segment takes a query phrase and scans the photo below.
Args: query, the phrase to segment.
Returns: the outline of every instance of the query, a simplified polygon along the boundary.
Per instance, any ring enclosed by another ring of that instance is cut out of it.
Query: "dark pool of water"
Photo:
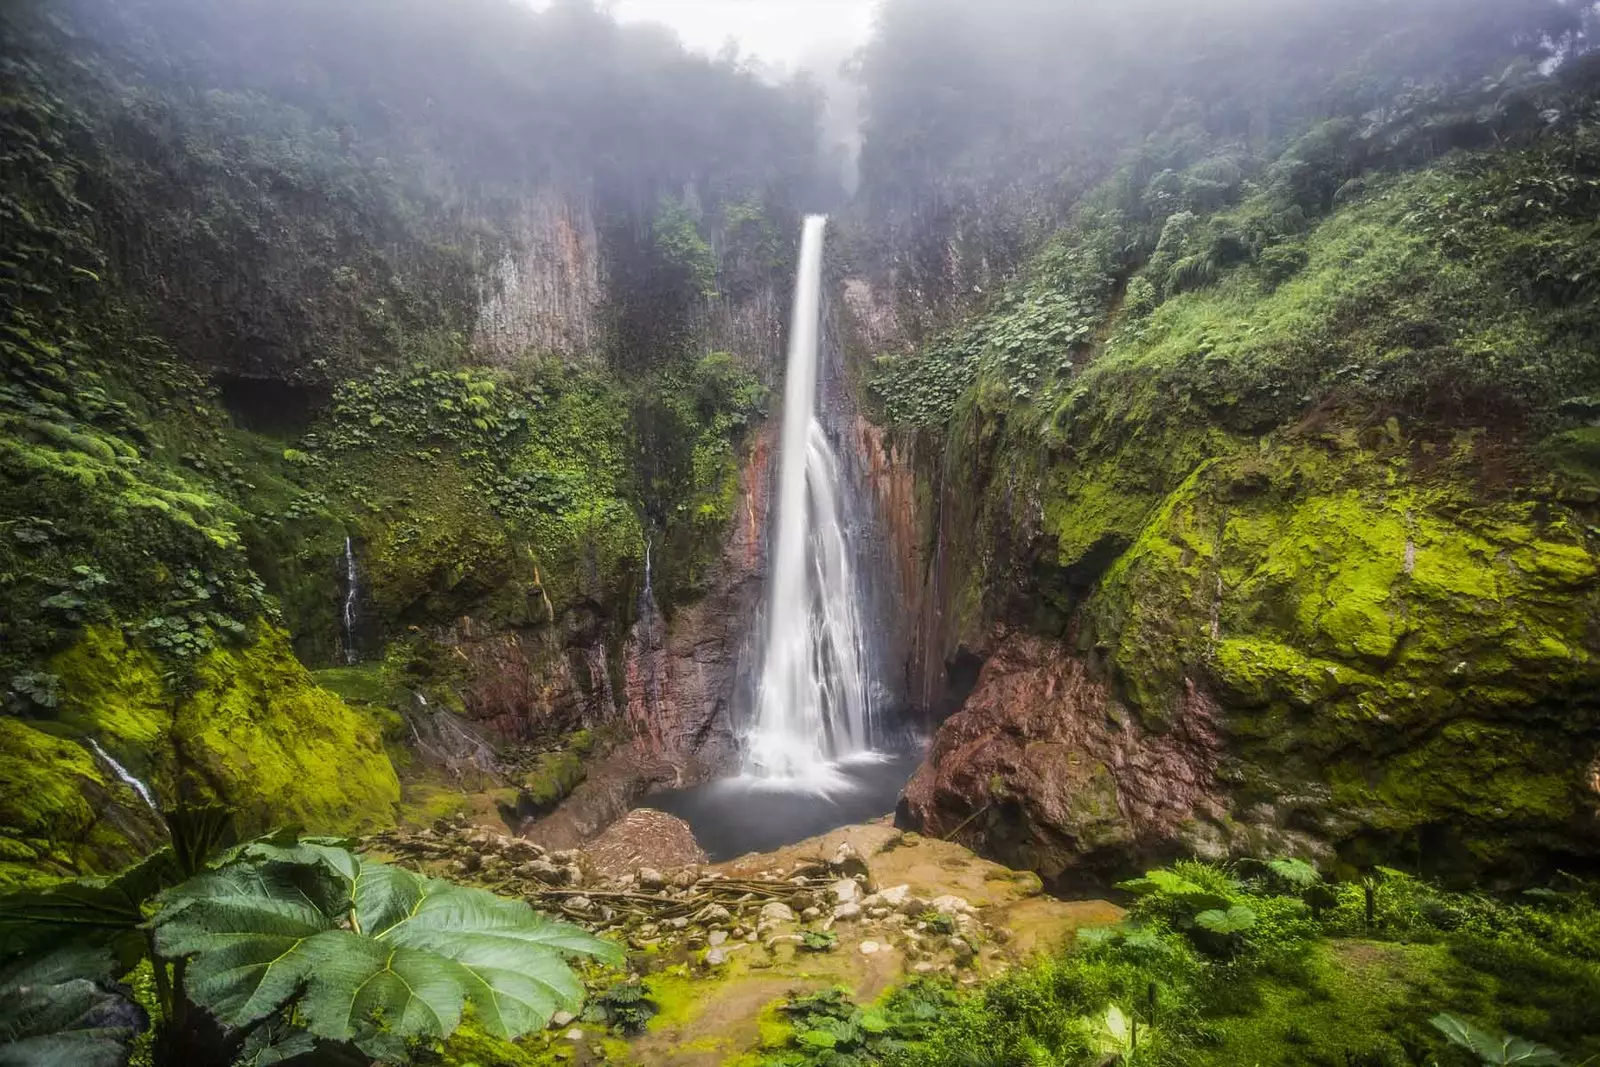
[[[776,783],[743,777],[727,778],[691,788],[651,794],[641,804],[671,813],[688,822],[711,861],[719,862],[752,852],[765,852],[844,826],[868,821],[893,812],[901,792],[921,758],[920,750],[907,747],[877,758],[834,765],[828,773],[805,783]]]

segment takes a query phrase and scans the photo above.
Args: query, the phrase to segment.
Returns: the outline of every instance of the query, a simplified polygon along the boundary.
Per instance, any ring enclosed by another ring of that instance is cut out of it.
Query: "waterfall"
[[[152,791],[146,784],[135,776],[101,747],[96,739],[90,738],[86,741],[99,758],[110,767],[119,779],[132,788],[159,818],[160,812]]]
[[[821,279],[826,218],[811,215],[805,222],[787,364],[776,515],[766,611],[767,615],[753,726],[747,738],[747,770],[759,778],[817,783],[832,781],[831,765],[844,758],[867,753],[872,743],[873,711],[866,673],[867,653],[861,610],[862,596],[855,579],[840,465],[816,413],[821,312]]]
[[[354,632],[358,591],[358,576],[351,537],[347,536],[345,540],[345,548],[344,557],[347,587],[343,603],[342,616],[344,639],[344,652],[346,665],[355,665],[358,660]]]

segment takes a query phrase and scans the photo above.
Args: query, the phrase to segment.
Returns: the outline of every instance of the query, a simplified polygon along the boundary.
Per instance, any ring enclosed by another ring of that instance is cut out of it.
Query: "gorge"
[[[1472,1065],[1520,1040],[1525,1063],[1586,1063],[1600,1041],[1600,69],[1596,6],[1579,0],[1155,0],[1075,4],[886,0],[844,73],[790,76],[731,51],[712,59],[587,0],[19,0],[0,11],[0,694],[0,1063],[36,1063],[62,1039],[81,1063],[828,1064],[1064,1063]],[[856,93],[860,130],[832,128]]]

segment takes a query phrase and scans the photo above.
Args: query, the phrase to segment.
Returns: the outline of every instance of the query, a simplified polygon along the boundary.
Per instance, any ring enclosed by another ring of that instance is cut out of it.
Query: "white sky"
[[[652,21],[668,25],[693,50],[715,54],[731,36],[739,41],[742,53],[752,53],[770,65],[793,70],[818,56],[839,57],[866,42],[877,0],[611,0],[611,9],[622,22]]]

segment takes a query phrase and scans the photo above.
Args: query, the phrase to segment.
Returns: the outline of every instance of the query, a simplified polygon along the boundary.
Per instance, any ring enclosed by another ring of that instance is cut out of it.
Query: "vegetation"
[[[941,560],[946,647],[980,646],[996,620],[1065,636],[1148,730],[1169,730],[1192,682],[1220,699],[1231,794],[1293,809],[1306,786],[1319,796],[1304,811],[1354,871],[1382,861],[1420,865],[1448,877],[1530,877],[1600,848],[1559,831],[1589,803],[1584,769],[1597,744],[1594,626],[1600,473],[1590,457],[1588,397],[1600,387],[1600,295],[1588,264],[1600,178],[1594,61],[1577,38],[1519,36],[1488,16],[1457,31],[1506,35],[1484,67],[1425,72],[1386,109],[1356,111],[1357,99],[1278,117],[1275,138],[1245,137],[1222,122],[1237,89],[1195,86],[1196,107],[1175,109],[1073,206],[1069,220],[975,311],[913,349],[876,358],[869,380],[885,418],[924,445],[926,558]],[[1396,18],[1423,17],[1428,5],[1394,5]],[[1533,3],[1499,8],[1510,19],[1536,13]],[[1567,61],[1540,71],[1553,46]]]
[[[365,860],[342,841],[283,832],[223,849],[230,821],[223,808],[177,809],[168,821],[174,843],[114,878],[68,882],[43,891],[0,898],[0,921],[11,952],[27,954],[8,963],[7,979],[32,998],[34,981],[56,990],[44,1007],[16,1004],[7,1063],[34,1064],[78,1054],[106,1063],[127,1063],[127,1044],[144,1021],[112,978],[146,968],[154,978],[155,1062],[278,1062],[347,1045],[376,1060],[403,1061],[414,1047],[452,1036],[468,1009],[481,1032],[505,1040],[544,1026],[557,1009],[578,1010],[584,990],[566,961],[574,956],[619,963],[621,950],[572,926],[546,920],[523,904]],[[84,1021],[111,1016],[117,1025]]]
[[[1135,897],[1126,919],[1116,926],[1082,931],[1073,950],[963,994],[922,980],[895,990],[871,1007],[858,1007],[841,991],[790,999],[782,1010],[793,1026],[784,1049],[768,1056],[770,1064],[964,1065],[974,1063],[1149,1064],[1359,1064],[1578,1063],[1599,1052],[1594,1004],[1600,976],[1594,965],[1600,916],[1592,886],[1575,883],[1510,899],[1446,892],[1394,870],[1382,870],[1367,882],[1327,883],[1310,865],[1291,859],[1228,868],[1190,862],[1150,872],[1125,886]]]

